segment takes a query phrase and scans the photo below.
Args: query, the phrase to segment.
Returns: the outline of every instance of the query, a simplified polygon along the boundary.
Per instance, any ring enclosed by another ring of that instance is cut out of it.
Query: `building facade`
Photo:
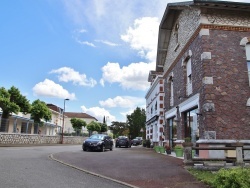
[[[165,140],[164,129],[164,113],[163,109],[164,103],[164,85],[163,78],[161,74],[154,71],[150,71],[148,79],[149,82],[151,82],[151,86],[145,97],[146,99],[146,139],[150,139],[154,146],[155,145],[162,145]]]
[[[165,138],[171,145],[175,142],[182,142],[186,137],[190,137],[193,142],[203,139],[236,140],[250,140],[250,73],[250,62],[249,58],[250,54],[250,3],[222,2],[211,0],[210,1],[194,0],[194,1],[178,3],[169,3],[166,9],[159,28],[158,44],[157,49],[156,72],[161,72],[164,82],[164,102]]]

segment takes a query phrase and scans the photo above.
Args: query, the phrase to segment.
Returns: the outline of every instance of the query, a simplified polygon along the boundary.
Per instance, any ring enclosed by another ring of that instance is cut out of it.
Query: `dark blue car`
[[[110,136],[103,134],[94,134],[83,142],[82,147],[83,151],[99,151],[103,152],[107,149],[109,149],[111,152],[113,149],[113,140]]]

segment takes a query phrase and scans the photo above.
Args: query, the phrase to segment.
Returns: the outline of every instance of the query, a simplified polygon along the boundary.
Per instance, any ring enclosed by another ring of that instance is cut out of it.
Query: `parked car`
[[[116,146],[114,147],[119,147],[123,146],[129,148],[127,147],[131,147],[131,143],[130,139],[126,136],[119,136],[116,140]]]
[[[83,151],[91,150],[96,151],[100,151],[104,152],[107,148],[108,149],[111,151],[113,150],[113,140],[110,136],[103,134],[94,134],[83,142],[82,147]]]
[[[136,138],[132,140],[132,145],[141,145],[142,143],[142,139],[139,139],[137,136]]]

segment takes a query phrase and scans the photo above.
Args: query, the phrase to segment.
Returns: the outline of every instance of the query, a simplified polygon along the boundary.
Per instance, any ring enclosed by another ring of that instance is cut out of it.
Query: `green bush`
[[[214,183],[214,187],[217,188],[249,188],[250,186],[250,169],[244,168],[234,168],[232,169],[223,169],[219,170],[215,178]]]

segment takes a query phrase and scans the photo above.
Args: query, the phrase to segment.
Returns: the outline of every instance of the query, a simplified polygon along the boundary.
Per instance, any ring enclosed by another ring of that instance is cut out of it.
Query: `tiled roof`
[[[70,112],[66,112],[64,113],[65,115],[66,116],[70,118],[82,118],[89,119],[87,118],[91,119],[95,119],[97,122],[97,119],[95,117],[91,116],[88,114],[84,113]]]
[[[59,112],[59,113],[62,112],[63,109],[53,104],[47,104],[47,107],[54,111]]]

